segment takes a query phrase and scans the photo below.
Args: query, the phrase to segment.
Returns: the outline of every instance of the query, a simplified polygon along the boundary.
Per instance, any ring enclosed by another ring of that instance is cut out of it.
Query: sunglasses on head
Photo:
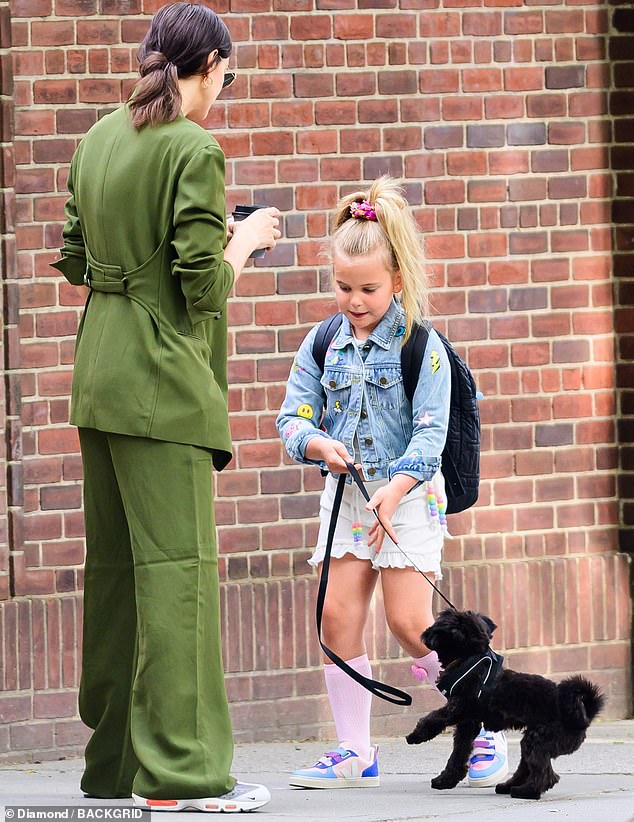
[[[224,75],[222,86],[223,89],[229,87],[235,81],[236,77],[236,72],[232,71],[226,71]]]

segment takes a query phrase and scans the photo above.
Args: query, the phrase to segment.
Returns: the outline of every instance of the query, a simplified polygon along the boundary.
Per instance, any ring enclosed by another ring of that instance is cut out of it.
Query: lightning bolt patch
[[[432,350],[430,356],[432,368],[432,374],[435,374],[439,370],[440,366],[440,358],[438,353],[436,350]]]

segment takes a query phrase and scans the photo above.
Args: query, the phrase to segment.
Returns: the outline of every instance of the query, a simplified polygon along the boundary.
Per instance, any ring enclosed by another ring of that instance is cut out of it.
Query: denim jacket
[[[354,340],[349,321],[345,316],[326,353],[323,375],[313,358],[312,349],[318,326],[312,329],[302,343],[292,366],[282,407],[276,421],[276,425],[289,455],[299,463],[320,465],[325,471],[326,464],[305,458],[307,441],[317,436],[340,440],[352,455],[356,444],[366,481],[389,477],[401,472],[420,481],[429,481],[441,466],[441,455],[446,439],[450,405],[451,385],[450,366],[444,345],[435,331],[431,328],[412,404],[407,398],[404,389],[400,357],[405,324],[403,308],[394,298],[391,305],[379,324],[362,344],[365,361]]]

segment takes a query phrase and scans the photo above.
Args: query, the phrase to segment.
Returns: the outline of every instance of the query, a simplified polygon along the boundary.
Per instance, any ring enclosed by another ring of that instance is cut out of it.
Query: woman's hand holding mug
[[[249,258],[259,258],[264,256],[265,250],[274,248],[281,235],[279,228],[279,219],[280,213],[277,208],[264,206],[243,206],[237,205],[233,213],[233,225],[224,255],[225,260],[231,264],[238,277]]]
[[[255,205],[249,206],[237,205],[234,210],[232,215],[234,219],[234,234],[243,230],[242,226],[248,226],[247,233],[255,244],[253,246],[253,253],[249,256],[256,258],[264,256],[264,251],[275,247],[277,239],[282,235],[279,229],[279,210],[274,207],[261,206]]]

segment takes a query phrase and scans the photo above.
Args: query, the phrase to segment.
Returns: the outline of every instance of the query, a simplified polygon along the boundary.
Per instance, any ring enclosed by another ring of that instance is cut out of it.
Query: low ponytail
[[[137,129],[173,121],[178,115],[183,105],[178,80],[198,75],[206,75],[220,60],[229,58],[232,48],[231,37],[225,24],[213,10],[197,3],[175,2],[162,7],[152,19],[149,29],[137,53],[140,77],[128,102],[132,123]],[[215,52],[214,60],[209,64],[209,55]]]
[[[129,107],[131,114],[132,124],[138,129],[146,125],[152,126],[162,122],[171,122],[177,117],[181,109],[182,102],[178,81],[178,72],[176,66],[168,60],[161,52],[151,51],[144,58],[139,67],[140,77],[129,103]]]

